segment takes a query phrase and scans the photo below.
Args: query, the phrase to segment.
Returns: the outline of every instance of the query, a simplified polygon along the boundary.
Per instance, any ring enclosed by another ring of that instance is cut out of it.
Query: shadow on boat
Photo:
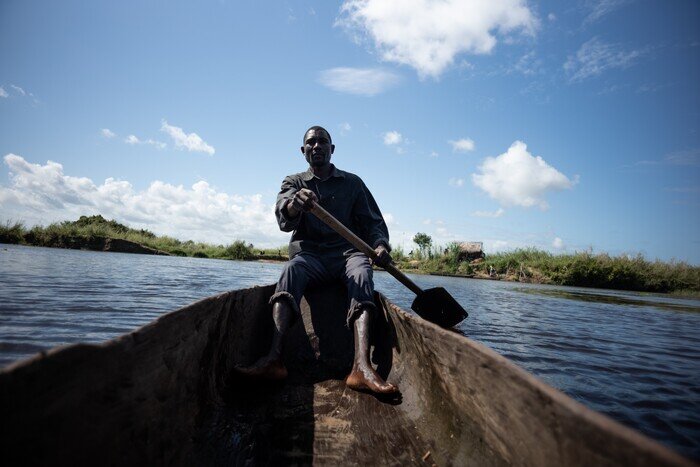
[[[342,285],[308,291],[302,303],[302,315],[293,325],[286,336],[283,357],[290,376],[283,382],[255,381],[234,372],[229,373],[222,391],[222,405],[213,407],[206,416],[198,437],[199,455],[205,463],[233,465],[251,465],[310,464],[321,457],[319,452],[314,453],[315,436],[325,429],[335,437],[339,433],[335,428],[352,425],[358,417],[370,421],[377,416],[372,411],[376,404],[400,405],[402,401],[401,394],[380,395],[369,392],[355,393],[344,386],[344,379],[352,368],[353,354],[353,337],[345,322],[348,305],[347,292]],[[372,361],[380,375],[386,379],[391,373],[393,352],[396,345],[395,332],[392,323],[379,316],[372,323]],[[235,365],[248,365],[267,352],[272,338],[271,312],[256,319],[246,319],[251,325],[247,332],[258,339],[248,341],[252,349],[233,349],[233,354],[240,356]],[[373,399],[375,404],[358,404],[341,414],[342,404],[350,398]],[[346,429],[346,438],[349,444],[354,437],[351,429]],[[328,443],[329,454],[337,447]],[[316,448],[324,445],[316,441]]]

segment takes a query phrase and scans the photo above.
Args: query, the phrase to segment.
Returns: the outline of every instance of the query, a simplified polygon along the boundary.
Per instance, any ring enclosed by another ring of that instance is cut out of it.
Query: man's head
[[[301,150],[310,166],[315,167],[322,167],[330,164],[330,160],[335,148],[332,142],[329,132],[322,127],[318,126],[313,126],[307,130],[304,136]]]

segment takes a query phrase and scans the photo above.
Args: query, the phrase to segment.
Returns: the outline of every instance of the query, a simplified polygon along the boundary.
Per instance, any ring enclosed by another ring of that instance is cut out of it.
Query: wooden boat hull
[[[403,311],[378,294],[376,300],[380,311],[375,322],[373,359],[380,373],[401,388],[401,398],[385,399],[347,389],[343,382],[352,361],[352,335],[344,325],[346,302],[344,290],[336,286],[310,292],[302,305],[303,315],[292,328],[285,344],[285,358],[291,377],[283,384],[255,384],[234,377],[233,366],[252,362],[267,350],[272,335],[268,300],[274,289],[270,286],[223,293],[165,315],[147,326],[103,344],[82,344],[55,349],[0,371],[0,418],[3,422],[0,445],[5,459],[19,459],[23,465],[75,465],[96,464],[129,465],[337,465],[342,464],[381,465],[417,464],[498,466],[691,465],[689,461],[640,434],[578,404],[484,346],[454,332],[445,330]]]

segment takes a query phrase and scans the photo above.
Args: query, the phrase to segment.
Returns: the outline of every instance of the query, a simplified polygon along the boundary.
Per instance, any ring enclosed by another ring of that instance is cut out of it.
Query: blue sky
[[[335,165],[360,175],[371,189],[389,223],[393,243],[410,251],[413,234],[426,231],[438,243],[484,240],[487,253],[531,245],[559,253],[584,250],[700,262],[700,3],[694,1],[586,0],[565,2],[385,0],[321,1],[191,1],[51,2],[4,0],[0,8],[0,219],[44,224],[96,213],[164,235],[222,243],[243,239],[259,246],[281,246],[289,238],[276,228],[271,209],[283,176],[306,169],[299,148],[304,129],[317,123],[329,129],[336,145]]]

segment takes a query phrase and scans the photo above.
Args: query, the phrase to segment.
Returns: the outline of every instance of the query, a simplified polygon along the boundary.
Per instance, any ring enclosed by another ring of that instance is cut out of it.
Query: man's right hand
[[[293,198],[288,201],[286,207],[288,214],[292,217],[297,217],[302,212],[308,212],[318,200],[314,192],[308,189],[303,188],[296,192]]]

